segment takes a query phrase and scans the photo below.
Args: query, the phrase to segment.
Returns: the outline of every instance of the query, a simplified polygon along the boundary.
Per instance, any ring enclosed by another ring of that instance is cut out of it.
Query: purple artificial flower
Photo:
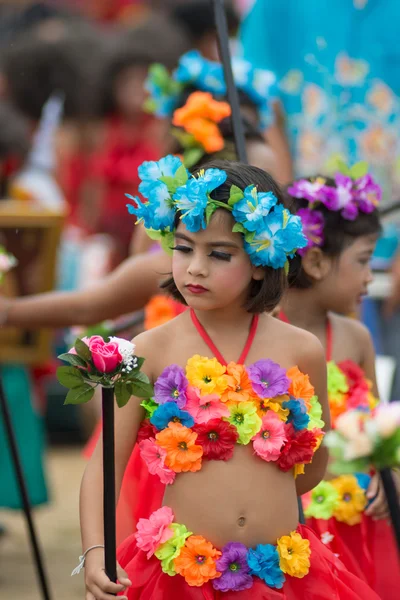
[[[302,256],[305,254],[307,250],[315,246],[320,247],[324,244],[324,225],[325,223],[323,214],[319,211],[308,208],[298,209],[297,216],[300,217],[302,224],[303,232],[307,239],[307,246],[297,250],[298,254]]]
[[[254,363],[248,367],[248,371],[252,384],[254,390],[259,397],[264,398],[273,398],[287,393],[289,388],[290,382],[289,378],[286,375],[286,371],[273,361],[269,359],[263,359]]]
[[[382,190],[380,185],[376,183],[371,174],[367,174],[355,181],[355,188],[357,196],[357,203],[360,210],[365,213],[371,213],[376,209],[382,198]]]
[[[240,591],[248,589],[253,586],[253,578],[250,574],[250,569],[247,562],[248,549],[244,545],[238,542],[229,542],[222,548],[222,556],[216,562],[217,570],[222,573],[221,577],[212,581],[214,589],[224,592],[233,591]]]
[[[293,182],[293,184],[287,190],[290,195],[296,198],[301,198],[307,200],[312,204],[318,202],[325,203],[326,199],[332,197],[333,188],[326,185],[326,180],[320,177],[312,181],[305,179],[301,179]]]
[[[353,188],[354,183],[351,177],[338,173],[335,177],[336,188],[331,188],[334,192],[332,196],[327,198],[323,203],[329,210],[336,211],[341,211],[341,215],[344,219],[353,220],[357,217],[358,209],[355,200],[355,196]]]
[[[186,394],[186,390],[188,386],[188,381],[182,368],[177,365],[171,365],[164,369],[164,370],[157,380],[154,387],[155,391],[154,399],[159,404],[163,404],[171,401],[175,401],[179,409],[181,409],[185,407],[187,401]]]

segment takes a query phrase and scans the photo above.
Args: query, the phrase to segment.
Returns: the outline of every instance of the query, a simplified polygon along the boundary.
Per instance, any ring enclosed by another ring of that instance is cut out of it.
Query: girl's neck
[[[249,327],[253,317],[254,316],[240,306],[229,306],[218,309],[208,310],[195,310],[195,313],[202,326],[208,331],[218,332],[218,331],[222,330],[226,331],[231,329],[236,330],[242,329],[247,330]]]
[[[281,308],[286,315],[290,323],[298,327],[314,333],[317,337],[321,337],[321,333],[325,331],[328,314],[326,308],[321,305],[312,288],[308,289],[292,289],[288,290],[281,304]]]

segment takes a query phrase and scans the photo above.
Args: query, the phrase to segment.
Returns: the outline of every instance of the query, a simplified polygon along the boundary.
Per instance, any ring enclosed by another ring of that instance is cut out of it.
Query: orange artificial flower
[[[278,396],[272,399],[262,398],[257,397],[253,400],[257,407],[257,414],[262,418],[269,410],[273,410],[279,417],[285,423],[289,415],[289,409],[282,408],[282,403],[289,400],[289,395],[281,395],[283,396]]]
[[[222,150],[224,146],[224,139],[217,125],[221,120],[231,115],[231,108],[229,104],[225,102],[216,101],[210,93],[197,91],[191,94],[186,103],[182,108],[175,110],[173,118],[173,125],[184,128],[187,132],[192,134],[196,141],[199,142],[207,153],[212,153]]]
[[[177,473],[190,471],[195,472],[201,469],[203,450],[202,446],[195,444],[197,438],[197,434],[180,423],[174,422],[170,422],[167,428],[156,434],[156,443],[168,453],[165,459],[165,465]]]
[[[171,320],[186,309],[186,307],[172,299],[161,294],[153,297],[145,307],[145,329],[148,330],[163,324]]]
[[[304,374],[295,366],[287,371],[287,376],[291,381],[289,389],[289,394],[293,396],[294,398],[299,399],[299,398],[303,399],[306,405],[307,409],[311,409],[311,399],[315,394],[314,388],[311,384],[308,375]]]
[[[196,535],[191,535],[187,540],[178,557],[174,559],[174,565],[175,571],[184,577],[189,586],[199,587],[210,580],[221,576],[221,573],[217,572],[216,564],[216,560],[221,556],[221,552],[215,549],[211,543],[207,541],[204,537]]]
[[[250,378],[244,365],[241,365],[231,361],[227,366],[226,371],[226,378],[228,382],[228,386],[224,393],[221,396],[221,402],[242,402],[247,401],[255,397]]]

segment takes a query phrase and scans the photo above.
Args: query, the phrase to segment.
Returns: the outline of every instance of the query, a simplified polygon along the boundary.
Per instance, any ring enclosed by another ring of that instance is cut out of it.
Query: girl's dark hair
[[[227,174],[226,182],[220,186],[211,194],[212,198],[227,205],[231,186],[234,185],[243,190],[249,185],[254,184],[260,192],[272,191],[281,204],[284,200],[282,191],[271,175],[259,168],[240,163],[223,160],[212,160],[207,162],[207,168],[223,169]],[[283,268],[279,269],[264,267],[264,277],[261,281],[253,280],[250,286],[248,298],[244,306],[248,312],[253,313],[271,312],[279,303],[286,289],[287,279]],[[163,289],[170,293],[175,299],[185,304],[185,300],[177,288],[172,277],[160,285]],[[177,214],[175,226],[179,225],[179,214]],[[198,169],[194,169],[194,175],[198,175]]]
[[[185,0],[181,0],[171,11],[171,15],[187,32],[194,44],[208,33],[215,32],[216,28],[215,24],[214,9],[210,0],[193,0],[189,1]],[[225,3],[226,14],[229,32],[231,35],[235,35],[239,26],[240,21],[235,9],[231,0],[226,0]]]
[[[356,219],[352,221],[345,219],[341,216],[340,212],[329,210],[323,205],[318,204],[316,210],[321,212],[324,218],[324,242],[321,247],[322,252],[331,257],[336,258],[359,237],[367,235],[380,234],[381,228],[378,209],[368,214],[360,211]],[[302,261],[301,256],[297,255],[291,260],[288,278],[289,287],[304,289],[310,288],[313,284],[312,280],[309,278],[302,268]],[[286,206],[295,214],[299,209],[308,207],[309,203],[306,199],[300,198],[294,198],[288,194],[286,189]],[[317,177],[325,178],[327,186],[335,187],[335,183],[333,179],[319,174]],[[316,177],[308,178],[310,181]]]
[[[110,115],[116,111],[115,96],[115,87],[117,78],[126,70],[135,67],[143,67],[147,68],[154,63],[161,63],[168,69],[176,68],[180,56],[189,50],[190,46],[186,37],[179,27],[169,18],[160,15],[152,14],[149,18],[132,28],[122,33],[115,34],[110,40],[108,47],[108,53],[101,72],[100,111],[101,116]]]

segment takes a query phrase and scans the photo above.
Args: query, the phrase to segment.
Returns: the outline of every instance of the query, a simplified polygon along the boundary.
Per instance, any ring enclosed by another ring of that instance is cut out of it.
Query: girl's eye
[[[231,260],[232,256],[231,254],[222,252],[214,251],[212,251],[209,256],[217,259],[229,262]]]
[[[192,248],[191,248],[187,246],[181,245],[177,245],[173,247],[172,250],[181,252],[186,254],[192,251]]]

